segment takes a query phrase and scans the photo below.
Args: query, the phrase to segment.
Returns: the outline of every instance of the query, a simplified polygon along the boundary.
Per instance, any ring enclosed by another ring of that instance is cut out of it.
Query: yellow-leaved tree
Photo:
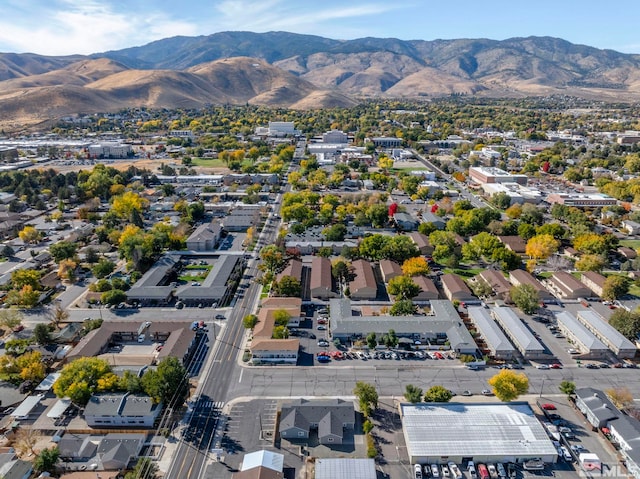
[[[513,371],[504,369],[487,381],[492,386],[492,390],[496,397],[502,401],[507,402],[517,399],[519,396],[528,392],[529,384],[527,376],[523,373],[517,373]]]
[[[546,259],[556,252],[557,252],[560,244],[561,243],[549,234],[542,234],[531,237],[527,243],[525,252],[529,257],[540,260]]]

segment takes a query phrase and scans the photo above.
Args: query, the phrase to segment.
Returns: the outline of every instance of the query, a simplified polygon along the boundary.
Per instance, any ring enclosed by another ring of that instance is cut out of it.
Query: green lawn
[[[468,269],[452,268],[446,268],[442,270],[445,274],[452,273],[456,274],[460,276],[469,278],[475,276],[487,268],[472,268]]]
[[[619,242],[621,246],[625,246],[629,247],[633,249],[637,249],[640,248],[640,240],[622,240]]]
[[[632,282],[629,288],[629,294],[638,297],[640,297],[640,287],[633,283]]]
[[[192,158],[192,165],[194,166],[212,168],[226,168],[227,166],[223,161],[219,159],[207,158]],[[246,159],[242,161],[242,166],[248,166],[253,163],[250,159]]]

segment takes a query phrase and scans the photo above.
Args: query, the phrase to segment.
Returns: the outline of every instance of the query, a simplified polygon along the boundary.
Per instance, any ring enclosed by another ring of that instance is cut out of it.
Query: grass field
[[[621,240],[620,243],[621,246],[625,246],[629,247],[633,249],[637,249],[640,248],[640,240]]]
[[[192,158],[192,164],[195,166],[213,168],[226,168],[226,164],[222,160],[218,159],[206,158]]]

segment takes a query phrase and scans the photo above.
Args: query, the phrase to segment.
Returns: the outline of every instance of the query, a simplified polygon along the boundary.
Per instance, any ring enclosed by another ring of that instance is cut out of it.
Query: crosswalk
[[[224,402],[219,401],[215,402],[211,400],[202,398],[198,402],[197,406],[199,409],[203,409],[222,410],[223,406],[224,406]]]

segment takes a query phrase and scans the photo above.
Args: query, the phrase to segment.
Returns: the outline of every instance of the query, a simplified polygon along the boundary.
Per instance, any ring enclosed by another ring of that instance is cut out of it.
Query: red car
[[[541,408],[545,410],[556,410],[556,406],[550,403],[543,403],[542,405],[541,403]]]
[[[562,369],[562,365],[558,363],[553,363],[555,364],[551,364],[550,367],[552,369]]]

